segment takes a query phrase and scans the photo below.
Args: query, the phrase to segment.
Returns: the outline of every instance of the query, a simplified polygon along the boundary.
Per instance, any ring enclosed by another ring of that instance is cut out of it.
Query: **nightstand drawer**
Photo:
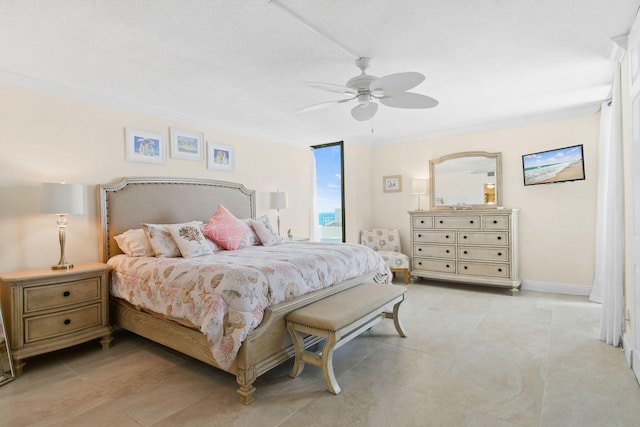
[[[61,335],[67,334],[91,327],[96,327],[102,325],[101,310],[101,303],[92,305],[73,310],[28,318],[24,319],[25,335],[25,343],[51,338]]]
[[[76,304],[100,299],[101,295],[100,282],[99,278],[91,278],[89,279],[68,282],[58,285],[53,285],[30,287],[24,288],[24,313],[27,314],[42,310],[64,307]]]

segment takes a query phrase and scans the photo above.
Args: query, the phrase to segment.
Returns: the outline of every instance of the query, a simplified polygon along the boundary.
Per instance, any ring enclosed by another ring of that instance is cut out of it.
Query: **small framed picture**
[[[234,171],[235,167],[235,150],[233,146],[226,145],[212,142],[207,142],[207,168],[211,169],[227,171]]]
[[[126,128],[126,161],[136,162],[162,164],[166,163],[165,135],[160,133],[149,131],[130,128]]]
[[[383,176],[383,192],[402,192],[402,175],[393,175],[391,176]]]
[[[204,134],[202,133],[170,127],[171,153],[172,158],[189,160],[200,161],[204,160]]]

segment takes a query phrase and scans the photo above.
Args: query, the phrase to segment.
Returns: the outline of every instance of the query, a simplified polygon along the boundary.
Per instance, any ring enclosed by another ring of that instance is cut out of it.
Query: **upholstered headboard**
[[[255,190],[249,190],[239,183],[200,179],[180,178],[137,177],[125,177],[115,182],[98,186],[98,193],[100,233],[100,258],[104,263],[111,257],[121,252],[113,237],[130,229],[139,228],[141,223],[175,223],[200,220],[206,223],[214,212],[219,204],[223,205],[238,218],[255,218]]]

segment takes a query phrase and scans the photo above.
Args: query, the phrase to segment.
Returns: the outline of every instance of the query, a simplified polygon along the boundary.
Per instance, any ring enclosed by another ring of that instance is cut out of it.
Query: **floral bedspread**
[[[363,245],[307,242],[300,243],[288,242],[277,246],[254,246],[232,251],[220,251],[212,255],[193,258],[166,258],[115,256],[107,262],[114,268],[111,286],[111,295],[125,299],[136,306],[180,319],[185,319],[199,327],[208,339],[214,358],[222,368],[227,369],[233,361],[243,340],[262,320],[265,308],[293,298],[373,271],[390,283],[391,277],[390,272],[383,259],[376,253]]]

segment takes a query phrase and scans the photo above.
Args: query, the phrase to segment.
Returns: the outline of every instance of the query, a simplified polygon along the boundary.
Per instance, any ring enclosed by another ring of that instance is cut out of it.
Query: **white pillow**
[[[271,225],[268,217],[264,216],[250,221],[251,225],[256,233],[258,237],[264,246],[270,246],[280,244],[284,241],[275,231]]]
[[[131,229],[120,234],[114,237],[121,250],[127,255],[135,257],[150,256],[155,256],[155,254],[144,231],[141,229]]]
[[[207,240],[201,232],[201,224],[195,223],[188,223],[186,224],[173,224],[165,226],[178,247],[183,257],[188,258],[214,254],[212,248],[207,244]]]
[[[166,226],[169,224],[142,224],[142,228],[146,235],[156,257],[177,257],[181,256],[181,252]],[[176,224],[175,225],[193,224],[202,225],[202,221],[193,221],[188,223]]]

